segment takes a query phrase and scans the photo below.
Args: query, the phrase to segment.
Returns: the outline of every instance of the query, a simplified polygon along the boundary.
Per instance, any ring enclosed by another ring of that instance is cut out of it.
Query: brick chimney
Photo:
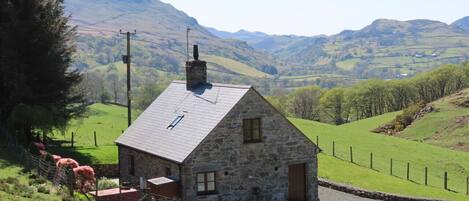
[[[194,44],[193,56],[194,60],[186,62],[186,89],[189,90],[194,90],[198,85],[207,83],[207,69],[206,62],[204,61],[198,60],[199,55],[198,52],[198,46]]]

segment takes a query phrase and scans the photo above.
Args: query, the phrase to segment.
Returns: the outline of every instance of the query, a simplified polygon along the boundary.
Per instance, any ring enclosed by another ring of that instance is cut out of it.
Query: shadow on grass
[[[12,154],[12,151],[6,149],[8,149],[9,148],[2,146],[0,146],[0,168],[2,169],[7,168],[11,166],[20,166],[21,164],[19,160],[20,156],[19,156]]]
[[[73,147],[53,146],[55,147],[48,147],[48,150],[50,153],[62,156],[64,158],[72,158],[76,160],[80,164],[85,164],[90,165],[96,162],[97,158],[88,153],[83,153],[79,151],[81,150],[92,149],[96,149],[98,148],[88,147],[82,147],[80,146],[71,148]]]

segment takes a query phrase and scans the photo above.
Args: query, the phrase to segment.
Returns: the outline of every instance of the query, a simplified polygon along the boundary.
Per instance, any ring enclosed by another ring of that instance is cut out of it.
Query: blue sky
[[[375,19],[382,18],[403,20],[418,19],[430,19],[450,23],[465,16],[469,16],[469,0],[161,0],[164,2],[169,3],[198,20],[200,24],[226,31],[236,31],[240,29],[245,29],[251,31],[260,31],[272,34],[290,34],[303,35],[334,34],[346,29],[356,30],[368,25]]]

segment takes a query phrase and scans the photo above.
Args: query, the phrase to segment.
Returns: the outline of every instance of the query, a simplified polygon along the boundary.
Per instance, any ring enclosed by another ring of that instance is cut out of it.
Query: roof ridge
[[[222,87],[232,88],[249,89],[253,87],[250,85],[237,85],[231,84],[215,83],[210,83],[212,82],[208,83],[209,84],[213,85],[211,86]],[[182,84],[186,84],[186,81],[184,80],[173,80],[172,84],[173,83]]]

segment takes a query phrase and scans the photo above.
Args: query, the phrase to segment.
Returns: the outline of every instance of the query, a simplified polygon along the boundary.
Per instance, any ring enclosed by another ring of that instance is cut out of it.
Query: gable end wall
[[[255,91],[251,89],[192,153],[186,160],[182,169],[184,200],[202,200],[207,201],[224,200],[228,201],[235,200],[283,201],[288,200],[288,165],[306,163],[307,195],[309,201],[318,200],[317,187],[317,169],[316,146],[280,114]],[[196,173],[208,171],[216,171],[218,193],[213,195],[197,196],[196,187]],[[261,117],[262,131],[262,143],[243,144],[242,120],[246,118],[256,118]],[[259,188],[259,195],[254,194],[254,188]]]

